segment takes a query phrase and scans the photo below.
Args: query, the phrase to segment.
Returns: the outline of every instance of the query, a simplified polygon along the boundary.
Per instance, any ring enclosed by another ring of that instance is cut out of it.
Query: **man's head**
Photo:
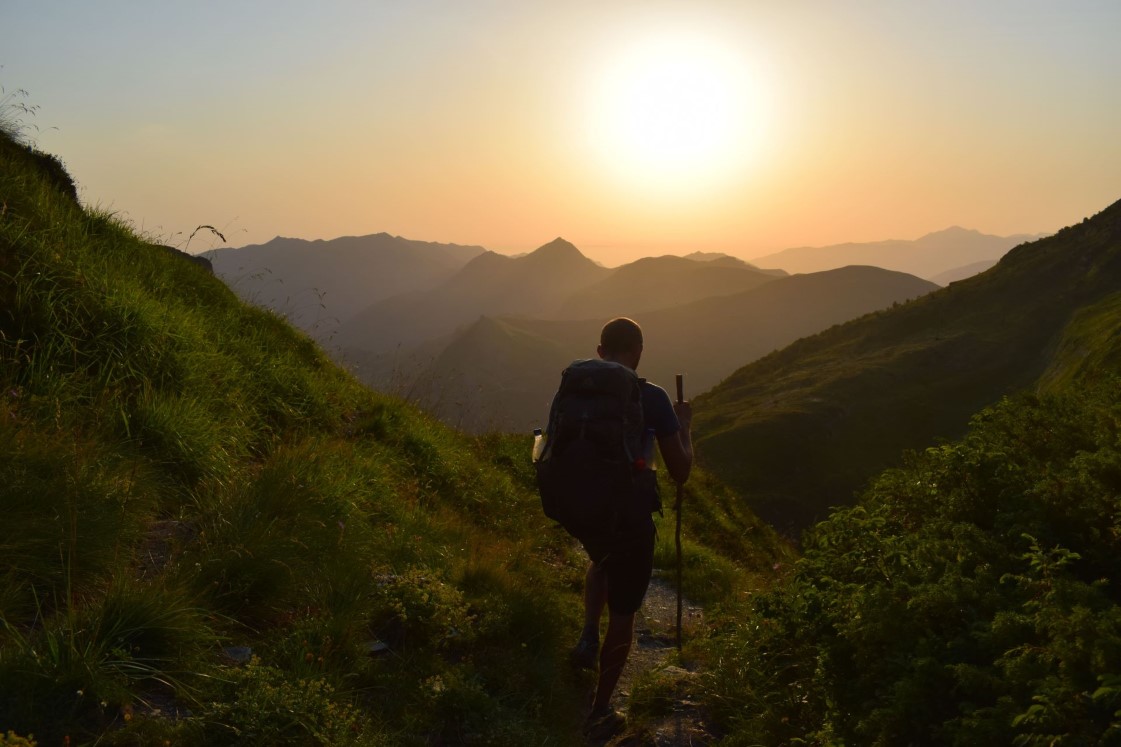
[[[636,371],[643,349],[643,337],[641,327],[634,321],[623,316],[610,321],[603,327],[597,352],[601,359],[618,362]]]

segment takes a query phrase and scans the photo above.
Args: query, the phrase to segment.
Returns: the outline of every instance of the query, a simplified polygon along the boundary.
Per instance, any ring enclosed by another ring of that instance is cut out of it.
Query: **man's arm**
[[[691,404],[687,402],[680,402],[673,405],[674,410],[680,424],[680,430],[670,435],[658,437],[659,449],[667,470],[674,481],[683,485],[689,477],[693,460],[693,453],[691,439]]]

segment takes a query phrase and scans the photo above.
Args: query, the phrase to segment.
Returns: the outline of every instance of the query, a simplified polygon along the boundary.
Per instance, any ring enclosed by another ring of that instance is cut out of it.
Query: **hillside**
[[[958,227],[951,228],[928,234],[916,240],[892,240],[862,243],[847,243],[822,247],[799,247],[756,258],[751,261],[760,266],[779,267],[790,273],[816,272],[850,265],[870,265],[907,273],[931,280],[941,274],[969,264],[999,258],[1013,247],[1038,236],[1017,235],[1005,237],[983,234],[977,231]]]
[[[1074,375],[1088,351],[1073,341],[1090,333],[1071,325],[1072,319],[1085,326],[1096,312],[1111,305],[1121,283],[1121,206],[1119,202],[1080,224],[1010,251],[993,269],[911,302],[818,334],[742,368],[697,402],[699,450],[716,473],[752,496],[753,506],[775,524],[793,532],[823,517],[831,506],[851,503],[854,491],[887,465],[897,463],[903,450],[928,447],[941,438],[959,437],[972,414],[1009,392],[1036,385],[1045,372],[1050,379]]]
[[[825,328],[934,290],[937,286],[907,275],[866,267],[852,267],[833,271],[774,279],[751,290],[638,315],[647,342],[639,374],[666,386],[676,373],[686,373],[690,394],[704,392],[744,363]],[[456,335],[425,369],[414,392],[417,399],[443,419],[476,430],[502,429],[526,432],[541,423],[563,367],[576,358],[594,357],[600,329],[610,315],[596,319],[566,322],[519,318],[481,319]]]
[[[49,744],[368,745],[405,744],[577,744],[586,684],[571,674],[564,655],[581,623],[578,591],[584,563],[577,546],[542,517],[530,474],[528,437],[469,439],[396,400],[371,392],[329,361],[313,342],[275,314],[244,304],[221,281],[182,257],[153,248],[111,214],[85,210],[46,176],[30,150],[0,134],[0,523],[0,726]],[[715,601],[737,596],[787,554],[782,542],[701,474],[689,493],[686,592]]]
[[[709,659],[716,663],[703,696],[733,744],[743,744],[1106,745],[1116,741],[1121,690],[1121,540],[1114,528],[1121,514],[1120,381],[1117,368],[1098,370],[1097,381],[1059,387],[1044,396],[1021,394],[976,414],[964,439],[926,450],[876,478],[855,507],[841,509],[806,535],[804,556],[785,580],[733,613],[713,641]]]
[[[343,322],[375,301],[405,292],[428,289],[445,281],[469,261],[485,251],[482,247],[417,241],[380,233],[366,236],[352,236],[312,241],[279,237],[260,245],[215,249],[205,253],[216,273],[243,299],[275,311],[320,341],[327,341]]]

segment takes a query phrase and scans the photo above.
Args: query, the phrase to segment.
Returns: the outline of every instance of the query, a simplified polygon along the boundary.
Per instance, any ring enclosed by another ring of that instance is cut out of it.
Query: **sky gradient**
[[[747,259],[794,246],[915,237],[956,224],[994,234],[1051,232],[1121,200],[1121,3],[1113,2],[610,2],[376,2],[93,3],[5,0],[0,5],[0,85],[29,91],[40,148],[60,156],[75,176],[84,202],[120,213],[157,238],[179,247],[197,224],[215,224],[235,247],[280,236],[315,239],[384,231],[414,239],[473,244],[508,253],[525,252],[561,235],[609,266],[649,254],[724,251]],[[698,78],[685,78],[684,88],[705,89],[707,69],[720,78],[720,99],[706,121],[726,125],[695,168],[676,169],[652,154],[628,154],[633,132],[615,126],[629,117],[662,118],[627,102],[611,82],[625,70],[658,68],[660,54],[675,63],[705,56]],[[196,237],[191,252],[213,248]]]

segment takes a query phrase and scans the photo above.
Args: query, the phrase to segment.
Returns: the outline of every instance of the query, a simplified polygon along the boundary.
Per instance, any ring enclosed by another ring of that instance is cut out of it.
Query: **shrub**
[[[1121,668],[1121,610],[1115,581],[1121,576],[1121,413],[1116,382],[1089,390],[1006,401],[977,415],[966,439],[912,456],[906,467],[883,474],[855,508],[839,511],[807,537],[806,551],[789,583],[756,599],[743,620],[731,623],[711,644],[716,667],[709,681],[710,695],[726,725],[744,739],[772,743],[802,739],[870,744],[922,743],[971,744],[1013,741],[1017,744],[1101,743],[1118,737],[1114,673]]]

